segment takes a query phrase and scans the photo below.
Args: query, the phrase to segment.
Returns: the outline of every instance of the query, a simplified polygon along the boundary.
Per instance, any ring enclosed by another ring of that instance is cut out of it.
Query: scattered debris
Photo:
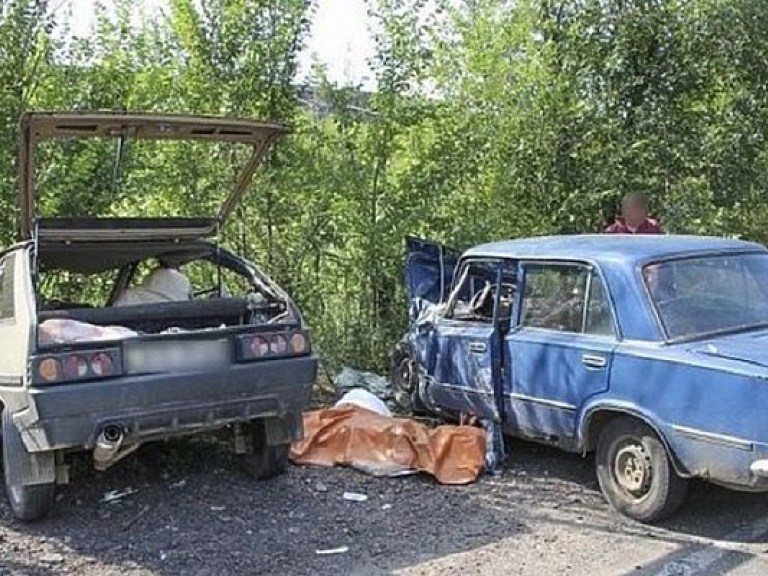
[[[342,554],[348,552],[349,548],[346,546],[342,546],[342,547],[331,549],[316,550],[316,555],[325,555]]]
[[[366,409],[381,415],[391,417],[392,414],[385,403],[380,399],[367,390],[360,388],[355,388],[345,393],[335,406],[354,405]]]
[[[210,510],[213,511],[220,512],[226,510],[226,507],[224,506],[210,506]]]
[[[177,482],[171,484],[170,487],[172,489],[176,489],[184,487],[186,484],[186,479],[182,479]]]
[[[392,401],[394,398],[394,392],[390,384],[387,379],[379,375],[369,372],[360,371],[350,368],[344,368],[341,372],[337,374],[334,380],[334,385],[338,393],[342,395],[353,389],[360,388],[369,392],[378,398],[385,401]]]
[[[115,503],[127,496],[136,493],[137,491],[131,488],[127,488],[127,489],[121,492],[116,490],[113,490],[105,493],[101,501],[104,503]]]
[[[368,500],[368,496],[364,494],[352,492],[344,492],[343,497],[344,500],[356,502],[364,502]]]
[[[322,493],[327,492],[328,490],[328,486],[321,481],[318,481],[315,485],[315,491]]]
[[[51,565],[62,564],[64,561],[64,556],[59,553],[48,553],[43,555],[40,559],[40,563]]]
[[[392,504],[386,503],[382,505],[381,509],[386,511],[392,509]]]
[[[122,531],[128,530],[132,526],[147,513],[150,509],[149,505],[145,505],[135,516],[126,522],[122,526]]]

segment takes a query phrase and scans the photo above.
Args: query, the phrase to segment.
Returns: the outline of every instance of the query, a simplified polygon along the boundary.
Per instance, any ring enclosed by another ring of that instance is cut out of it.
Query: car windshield
[[[768,324],[768,253],[744,253],[729,255],[688,258],[647,265],[643,270],[644,280],[668,339],[672,340],[693,339],[720,333],[751,329]]]

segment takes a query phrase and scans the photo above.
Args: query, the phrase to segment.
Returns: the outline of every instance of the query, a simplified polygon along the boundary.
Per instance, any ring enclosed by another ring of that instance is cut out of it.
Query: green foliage
[[[17,119],[24,108],[98,108],[234,115],[289,121],[295,131],[269,158],[239,212],[222,235],[224,241],[259,263],[295,296],[314,329],[315,340],[329,365],[383,368],[388,350],[404,328],[406,307],[402,286],[403,237],[412,233],[458,246],[523,235],[598,231],[613,218],[621,194],[634,189],[646,191],[667,230],[676,232],[738,235],[767,242],[768,191],[768,13],[760,0],[629,0],[621,2],[598,0],[369,0],[375,23],[376,55],[372,64],[379,90],[372,94],[330,84],[319,71],[309,84],[329,113],[317,114],[297,101],[296,62],[313,12],[310,0],[172,0],[164,18],[136,23],[130,0],[115,0],[112,10],[100,7],[94,36],[73,39],[64,21],[54,22],[43,1],[0,0],[0,209],[3,238],[10,241],[14,227]],[[188,214],[211,211],[230,185],[241,156],[225,147],[206,149],[167,143],[159,148],[129,142],[120,150],[111,142],[54,145],[41,154],[41,208],[49,213]]]

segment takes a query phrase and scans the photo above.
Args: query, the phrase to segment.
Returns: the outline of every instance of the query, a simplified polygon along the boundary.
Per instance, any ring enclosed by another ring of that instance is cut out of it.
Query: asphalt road
[[[599,495],[590,462],[552,450],[515,443],[505,474],[465,487],[440,487],[427,478],[373,479],[350,470],[291,467],[285,476],[258,484],[239,472],[230,456],[215,443],[198,440],[145,448],[103,475],[89,470],[84,461],[71,485],[62,489],[56,511],[46,522],[25,526],[11,519],[5,499],[0,497],[0,574],[176,575],[272,574],[417,575],[634,575],[699,576],[710,575],[763,576],[768,574],[768,496],[737,494],[706,485],[695,485],[680,516],[660,527],[648,527],[625,520],[610,510]],[[341,497],[346,490],[367,495],[365,502],[349,502]]]

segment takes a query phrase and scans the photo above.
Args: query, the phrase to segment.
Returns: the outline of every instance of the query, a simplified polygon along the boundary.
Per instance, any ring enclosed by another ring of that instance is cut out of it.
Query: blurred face
[[[647,210],[644,201],[639,198],[630,198],[623,204],[622,215],[627,224],[631,226],[636,226],[642,223],[647,218]]]

